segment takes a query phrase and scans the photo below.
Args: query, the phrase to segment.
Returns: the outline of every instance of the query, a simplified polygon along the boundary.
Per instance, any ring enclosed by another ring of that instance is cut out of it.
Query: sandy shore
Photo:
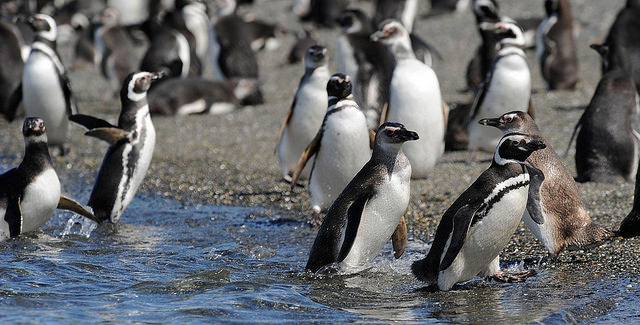
[[[288,51],[294,40],[289,36],[277,51],[259,53],[259,59],[266,104],[258,107],[248,107],[224,116],[192,116],[184,118],[154,118],[158,137],[153,161],[141,191],[182,201],[201,204],[268,206],[271,214],[296,218],[308,218],[310,210],[305,189],[299,188],[291,192],[288,184],[281,181],[274,151],[279,126],[288,109],[303,69],[301,64],[291,66],[284,63]],[[592,95],[600,75],[599,56],[587,46],[604,38],[623,1],[573,1],[573,9],[580,31],[577,41],[581,71],[579,88],[571,92],[547,92],[532,52],[528,53],[533,78],[534,102],[538,125],[559,153],[567,146],[572,129]],[[408,212],[409,236],[428,241],[434,233],[442,213],[458,196],[488,165],[489,155],[483,156],[480,162],[468,163],[466,151],[444,154],[429,180],[412,181],[412,198]],[[444,98],[448,103],[467,102],[471,95],[458,92],[465,86],[464,75],[467,64],[479,42],[471,12],[467,12],[416,22],[416,32],[441,52],[445,59],[435,62],[435,70],[440,80]],[[583,268],[593,273],[612,277],[640,273],[638,240],[614,240],[588,252],[578,251],[561,253],[558,262],[545,264],[547,268]],[[72,128],[70,138],[72,149],[69,155],[54,160],[65,190],[73,194],[89,192],[98,167],[107,148],[107,144],[83,136],[80,128]],[[614,229],[631,208],[633,197],[633,184],[593,184],[578,184],[593,221]],[[119,101],[104,98],[108,84],[94,69],[69,73],[81,111],[115,121],[119,112]],[[537,259],[547,254],[523,224],[503,254],[506,260]],[[8,123],[1,121],[0,151],[3,166],[12,166],[21,160],[23,144],[19,131],[21,122]],[[266,21],[277,21],[292,30],[301,29],[301,25],[286,8],[290,0],[261,1],[250,11]],[[501,1],[502,13],[515,18],[543,15],[542,1]],[[320,30],[313,34],[333,52],[338,30]],[[69,67],[71,44],[61,44],[61,51]],[[573,148],[565,162],[575,175]],[[122,222],[136,217],[125,213]]]

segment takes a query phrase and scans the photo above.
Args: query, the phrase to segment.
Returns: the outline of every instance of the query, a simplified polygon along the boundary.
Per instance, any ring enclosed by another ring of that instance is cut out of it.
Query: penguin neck
[[[499,148],[494,154],[492,165],[500,166],[503,167],[509,164],[524,164],[524,160],[520,160],[515,158],[505,158],[500,156],[499,150],[500,152]]]
[[[54,39],[53,41],[45,38],[39,35],[35,35],[34,39],[32,44],[39,43],[41,43],[45,45],[54,51],[55,51],[57,47],[57,43]]]
[[[306,66],[305,69],[305,75],[309,78],[311,77],[317,72],[325,74],[329,74],[328,66],[325,64],[326,65],[314,66]]]
[[[144,110],[148,113],[149,110],[148,107],[146,94],[143,98],[136,101],[133,101],[127,98],[121,99],[122,109],[118,122],[118,128],[125,130],[129,130],[136,126],[136,118],[140,110]]]
[[[412,59],[416,59],[415,55],[412,49],[411,42],[408,35],[405,37],[403,37],[394,42],[389,45],[389,48],[393,55],[396,60]]]
[[[48,149],[48,146],[45,135],[44,139],[37,137],[32,137],[25,139],[25,153],[24,158],[19,167],[20,170],[27,170],[31,172],[39,172],[52,167],[52,164]]]
[[[403,154],[402,147],[403,143],[381,143],[378,141],[376,141],[373,151],[371,161],[377,164],[382,164],[386,166],[388,175],[390,177],[394,170],[400,168],[405,168],[408,164],[408,158]]]
[[[610,46],[610,51],[607,58],[603,60],[603,70],[607,73],[613,71],[618,71],[629,74],[631,73],[631,62],[629,57],[625,49],[615,44]]]
[[[337,109],[341,109],[345,107],[346,106],[357,106],[357,105],[352,94],[351,94],[346,97],[342,98],[341,98],[333,96],[329,96],[328,101],[328,111],[331,111]]]

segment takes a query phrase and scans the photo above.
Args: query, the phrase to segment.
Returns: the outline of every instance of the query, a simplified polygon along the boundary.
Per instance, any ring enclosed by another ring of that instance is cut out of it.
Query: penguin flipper
[[[114,127],[106,127],[100,128],[91,129],[84,134],[88,136],[94,137],[107,142],[112,145],[122,140],[129,140],[130,132]]]
[[[21,232],[22,219],[21,198],[17,196],[9,196],[7,199],[7,205],[4,218],[5,222],[7,222],[9,229],[9,236],[14,237],[18,236]]]
[[[460,251],[465,241],[474,216],[480,205],[471,205],[467,204],[459,209],[453,217],[453,227],[450,239],[450,244],[439,266],[439,271],[442,271],[450,267]]]
[[[64,195],[61,195],[57,208],[58,209],[68,210],[83,216],[97,223],[101,223],[101,221],[91,212],[86,208],[80,204],[80,203],[73,199]]]
[[[337,262],[343,261],[351,250],[353,244],[355,240],[360,223],[362,215],[367,203],[372,196],[372,193],[365,193],[365,195],[361,195],[358,199],[353,202],[347,211],[347,223],[344,232],[344,237],[338,258]]]
[[[450,109],[447,103],[443,100],[441,102],[442,107],[442,111],[444,120],[444,126],[443,131],[444,129],[443,138],[447,137],[446,136],[447,130],[449,117],[449,113]]]
[[[69,116],[69,120],[83,127],[88,130],[99,128],[115,128],[115,126],[110,123],[106,121],[92,116],[81,114],[76,114]]]
[[[16,88],[7,101],[7,105],[4,109],[3,113],[6,120],[10,122],[14,120],[18,107],[22,100],[22,82],[16,87]]]
[[[470,107],[472,108],[470,110],[471,116],[470,120],[473,121],[479,112],[480,106],[482,105],[490,84],[492,76],[492,72],[489,72],[485,80],[478,85],[477,89]]]
[[[294,99],[291,105],[288,113],[282,124],[280,129],[277,143],[279,144],[281,142],[284,132],[292,117],[294,108],[296,104],[297,100],[297,96],[294,96]],[[277,144],[275,150],[274,148],[274,153],[278,152],[277,151],[277,146],[278,148]]]
[[[291,185],[293,189],[294,188],[299,178],[301,173],[309,159],[317,153],[320,147],[321,140],[322,136],[322,128],[316,135],[312,141],[307,147],[299,159],[292,177]]]
[[[534,222],[538,224],[544,224],[544,215],[542,212],[540,193],[541,187],[545,179],[545,177],[541,170],[538,169],[529,165],[525,165],[527,169],[530,176],[530,181],[528,197],[527,203],[526,207],[529,214]]]
[[[66,74],[67,73],[59,73],[58,75],[60,84],[64,94],[66,105],[67,112],[68,116],[70,116],[78,113],[77,106],[73,97],[72,94],[70,82]]]
[[[393,249],[394,253],[394,257],[397,259],[401,257],[405,251],[407,239],[407,229],[406,225],[405,216],[403,215],[400,220],[400,222],[398,225],[391,238],[392,240]]]

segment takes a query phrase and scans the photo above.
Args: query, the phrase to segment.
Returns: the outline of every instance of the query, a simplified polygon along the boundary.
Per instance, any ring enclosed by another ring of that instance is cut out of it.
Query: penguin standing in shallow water
[[[578,182],[606,182],[610,183],[632,181],[637,170],[638,162],[639,115],[638,98],[631,72],[631,64],[625,49],[615,44],[591,45],[602,57],[604,73],[589,104],[577,124],[574,131],[580,128],[577,137],[575,159]]]
[[[147,102],[147,92],[153,80],[159,79],[162,74],[145,72],[131,73],[124,81],[120,95],[122,107],[117,127],[101,119],[85,115],[73,115],[70,119],[88,129],[85,134],[108,142],[110,146],[101,166],[88,203],[100,221],[109,220],[113,223],[117,223],[121,215],[133,198],[143,180],[151,161],[155,144],[155,130],[152,123]]]
[[[386,116],[381,117],[382,121],[396,121],[404,124],[421,135],[420,140],[406,144],[404,150],[412,165],[412,178],[425,178],[435,165],[438,159],[444,151],[444,139],[448,109],[441,96],[439,82],[434,72],[430,67],[416,59],[412,51],[408,34],[400,22],[393,20],[387,20],[381,24],[380,30],[370,36],[372,40],[386,44],[394,56],[396,63],[390,83],[390,100]]]
[[[13,117],[20,101],[24,102],[25,111],[27,116],[39,116],[45,121],[48,131],[49,145],[59,149],[61,155],[66,152],[65,144],[68,131],[68,116],[77,113],[77,111],[65,69],[57,53],[56,48],[57,27],[55,21],[49,15],[37,14],[28,18],[28,22],[35,32],[35,36],[30,55],[24,67],[21,86],[17,88],[8,106],[7,115]]]
[[[96,217],[74,200],[61,195],[60,182],[52,165],[48,150],[46,130],[44,121],[40,118],[30,117],[24,120],[22,131],[25,142],[25,155],[20,165],[0,175],[0,240],[2,240],[39,229],[53,214],[56,208],[70,210],[97,222]]]
[[[418,134],[408,130],[400,123],[387,122],[380,126],[376,135],[373,153],[371,158],[349,183],[332,205],[324,219],[315,240],[305,269],[315,272],[335,262],[339,272],[354,273],[362,270],[376,257],[392,236],[396,259],[401,256],[406,242],[406,229],[403,222],[403,215],[406,211],[410,197],[411,164],[402,151],[403,143],[419,139]]]
[[[545,148],[544,143],[525,134],[513,133],[504,136],[497,146],[491,166],[479,176],[477,180],[466,190],[457,199],[445,212],[437,228],[433,243],[426,257],[413,263],[412,268],[413,274],[420,280],[436,284],[439,289],[446,291],[450,289],[457,283],[467,281],[479,275],[503,281],[522,281],[523,277],[530,274],[511,274],[500,271],[499,254],[508,243],[519,224],[526,207],[531,178],[528,171],[534,168],[523,164],[532,152]]]
[[[285,180],[290,181],[299,158],[320,128],[326,111],[328,98],[326,87],[330,77],[328,64],[327,49],[322,46],[314,45],[308,49],[305,59],[305,73],[301,80],[288,114],[283,123],[279,135],[279,142],[276,149],[280,169]],[[306,166],[300,174],[300,179],[308,179],[311,166]]]
[[[577,55],[574,38],[573,20],[570,6],[568,0],[545,0],[545,7],[547,16],[540,25],[537,34],[536,49],[536,53],[543,77],[547,82],[550,90],[563,89],[574,89],[578,81],[578,73],[579,69]]]
[[[339,73],[332,76],[327,84],[327,92],[329,100],[329,105],[321,127],[314,138],[304,151],[299,160],[292,178],[291,186],[294,187],[310,157],[314,157],[308,187],[311,204],[314,214],[313,222],[317,222],[321,212],[326,211],[353,177],[358,172],[371,156],[370,141],[370,135],[367,128],[365,116],[353,99],[350,78],[343,74]]]
[[[533,117],[533,111],[531,107],[531,76],[523,48],[525,41],[521,28],[513,21],[503,19],[503,21],[486,26],[494,31],[501,47],[496,56],[491,70],[477,90],[471,109],[471,117],[467,128],[469,133],[469,150],[474,151],[480,150],[488,152],[493,152],[501,136],[501,132],[495,129],[485,128],[476,122],[483,118],[490,118],[501,115],[514,109],[527,110]]]
[[[496,118],[480,120],[480,124],[495,127],[507,134],[516,132],[527,134],[544,143],[546,148],[533,152],[525,162],[529,165],[543,173],[537,175],[536,170],[529,170],[532,183],[529,188],[529,195],[526,212],[523,217],[524,222],[551,254],[557,254],[568,248],[587,248],[602,242],[611,236],[611,232],[592,222],[575,182],[571,175],[547,140],[543,137],[535,122],[527,113],[520,111],[513,111]],[[544,222],[540,223],[533,220],[541,220]],[[539,187],[533,185],[542,183]]]

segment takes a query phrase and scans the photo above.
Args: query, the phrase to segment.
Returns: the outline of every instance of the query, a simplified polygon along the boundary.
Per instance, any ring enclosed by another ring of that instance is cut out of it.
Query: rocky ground
[[[268,213],[293,218],[309,219],[310,209],[305,189],[301,188],[290,191],[289,185],[281,181],[274,150],[280,125],[288,109],[303,69],[302,65],[285,65],[286,53],[295,40],[289,36],[278,50],[258,54],[266,105],[245,108],[224,116],[193,116],[182,118],[157,117],[154,121],[158,136],[153,161],[141,191],[190,203],[226,205],[265,206],[271,208]],[[533,99],[538,125],[557,151],[564,152],[574,126],[591,97],[600,77],[600,65],[598,54],[587,46],[604,38],[623,0],[607,1],[586,0],[572,2],[579,32],[576,40],[581,68],[579,87],[574,91],[547,92],[532,51],[528,53],[533,79]],[[412,197],[408,211],[409,236],[428,241],[433,234],[443,212],[488,165],[489,155],[481,156],[477,162],[469,163],[467,152],[447,152],[437,165],[431,177],[425,180],[412,181]],[[420,18],[416,23],[416,32],[442,53],[443,59],[435,62],[435,70],[440,80],[443,97],[450,104],[470,101],[471,94],[458,92],[465,87],[464,75],[467,64],[479,43],[472,14],[468,9],[461,13],[428,19]],[[562,253],[557,261],[546,265],[550,268],[582,268],[594,274],[612,277],[628,274],[640,275],[640,265],[637,258],[640,248],[638,240],[615,240],[589,251],[574,251]],[[107,147],[105,143],[83,136],[80,128],[72,128],[70,136],[71,153],[54,161],[64,187],[68,193],[88,193]],[[631,208],[634,184],[591,184],[579,184],[580,191],[594,221],[614,230]],[[119,101],[109,98],[109,86],[94,68],[69,72],[81,111],[115,121],[119,112]],[[0,121],[0,153],[4,167],[19,163],[23,150],[23,142],[19,132],[21,121],[10,123]],[[244,9],[265,20],[277,22],[292,30],[298,30],[302,27],[288,8],[290,1],[282,0],[259,1],[253,9]],[[523,224],[503,254],[508,260],[537,259],[547,254]],[[501,1],[502,13],[514,18],[543,16],[543,1]],[[314,35],[333,52],[338,30],[316,30]],[[62,43],[61,48],[66,66],[70,66],[72,45]],[[564,162],[575,176],[573,148]],[[370,8],[370,3],[362,2],[363,7]],[[122,221],[134,217],[125,215]]]

